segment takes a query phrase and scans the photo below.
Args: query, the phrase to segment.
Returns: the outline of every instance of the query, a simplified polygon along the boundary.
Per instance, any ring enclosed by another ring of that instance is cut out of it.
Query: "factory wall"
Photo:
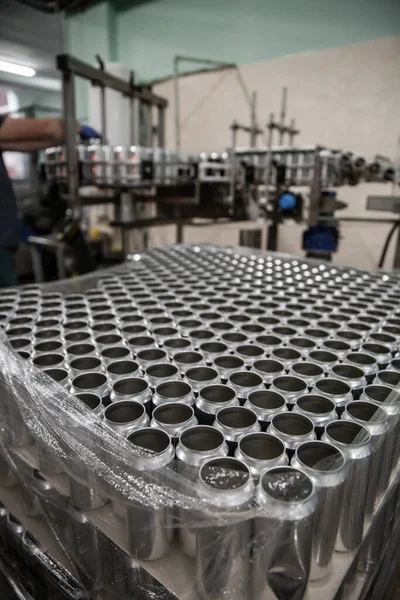
[[[135,69],[137,78],[149,80],[172,74],[173,58],[175,54],[246,64],[351,44],[400,34],[400,2],[396,0],[205,0],[198,2],[192,0],[155,0],[134,2],[124,1],[123,6],[128,8],[117,15],[117,48],[118,60]],[[193,66],[187,63],[187,70]]]
[[[353,151],[371,159],[378,153],[400,162],[400,147],[399,143],[400,123],[398,108],[400,104],[400,36],[261,62],[241,67],[241,72],[248,88],[258,92],[258,120],[264,126],[270,112],[279,112],[281,89],[285,84],[289,90],[289,115],[295,118],[301,130],[298,142],[304,144],[319,144]],[[234,118],[245,123],[249,123],[249,108],[234,71],[224,71],[184,77],[180,81],[182,140],[182,148],[188,151],[221,150],[230,145],[230,125]],[[343,223],[340,250],[335,257],[336,262],[366,268],[375,268],[390,224]],[[353,188],[347,187],[339,189],[339,197],[348,203],[348,208],[340,212],[337,216],[391,218],[389,213],[372,213],[365,210],[366,194],[391,194],[391,185],[375,184],[363,184]],[[281,228],[279,250],[297,254],[301,252],[301,233],[304,227],[289,223]],[[167,145],[174,146],[173,82],[167,81],[156,86],[155,91],[168,98],[172,104],[167,115]],[[218,230],[187,230],[188,238],[216,240],[221,243],[237,243],[237,236],[222,229]],[[154,243],[172,238],[172,232],[163,231],[154,236]],[[243,134],[239,143],[248,145],[248,137]],[[391,266],[391,253],[386,263]]]

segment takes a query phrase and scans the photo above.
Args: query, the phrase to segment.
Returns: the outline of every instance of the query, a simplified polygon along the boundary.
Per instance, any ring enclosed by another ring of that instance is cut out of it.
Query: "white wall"
[[[241,67],[241,72],[249,89],[258,91],[258,115],[260,125],[265,125],[270,112],[279,113],[281,89],[285,84],[289,89],[289,116],[294,118],[302,131],[298,139],[299,144],[320,144],[330,147],[354,151],[371,159],[378,153],[400,161],[398,141],[400,131],[400,36],[257,63]],[[186,151],[221,150],[229,146],[230,140],[229,124],[235,119],[245,123],[249,121],[249,110],[234,70],[183,77],[180,82],[182,137],[182,149]],[[342,224],[342,238],[335,262],[370,269],[375,268],[390,224]],[[349,203],[347,208],[337,216],[389,218],[389,213],[369,212],[364,209],[367,194],[391,194],[391,185],[363,184],[353,188],[341,187],[339,197]],[[229,225],[229,234],[222,228],[187,230],[186,239],[195,241],[210,240],[220,243],[237,243],[236,234]],[[279,250],[301,255],[301,234],[304,227],[287,224],[280,229]],[[173,147],[175,143],[174,128],[173,83],[168,81],[155,86],[155,92],[167,97],[171,104],[167,112],[167,145]],[[173,229],[151,233],[154,244],[173,240]],[[391,266],[392,251],[387,258],[387,265]],[[247,145],[248,139],[244,136],[239,142]]]

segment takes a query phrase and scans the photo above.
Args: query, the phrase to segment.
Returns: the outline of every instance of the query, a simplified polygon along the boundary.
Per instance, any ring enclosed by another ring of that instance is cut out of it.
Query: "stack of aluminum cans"
[[[190,481],[199,503],[215,499],[216,513],[224,516],[207,524],[207,517],[185,507],[159,506],[153,510],[139,504],[128,504],[110,493],[112,512],[126,524],[130,555],[144,561],[164,558],[176,537],[183,552],[196,562],[198,591],[204,600],[281,598],[302,599],[309,581],[329,576],[334,551],[351,552],[360,547],[367,524],[387,491],[399,457],[398,431],[400,366],[400,278],[396,275],[364,272],[279,255],[206,246],[178,246],[138,255],[122,266],[99,275],[97,286],[78,294],[49,293],[37,286],[3,291],[0,296],[0,320],[10,344],[21,355],[83,401],[104,425],[132,442],[132,468],[157,473],[172,465],[179,477]],[[82,482],[71,482],[71,503],[79,510],[95,509],[110,500],[95,493],[93,480],[90,493],[82,493]],[[44,447],[39,451],[43,476],[59,473],[60,466]],[[226,515],[239,511],[252,517],[226,521]],[[363,568],[369,569],[373,553],[364,553]],[[149,452],[134,453],[138,447]]]

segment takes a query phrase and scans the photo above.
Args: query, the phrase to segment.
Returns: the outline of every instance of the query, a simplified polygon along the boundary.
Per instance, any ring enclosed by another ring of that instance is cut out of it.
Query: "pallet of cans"
[[[56,284],[9,289],[0,292],[0,424],[0,502],[19,489],[31,527],[37,518],[46,524],[63,552],[83,597],[142,600],[334,600],[382,600],[388,577],[381,563],[391,538],[400,530],[398,486],[400,391],[400,275],[368,272],[261,251],[205,246],[180,245],[136,255],[119,267]]]

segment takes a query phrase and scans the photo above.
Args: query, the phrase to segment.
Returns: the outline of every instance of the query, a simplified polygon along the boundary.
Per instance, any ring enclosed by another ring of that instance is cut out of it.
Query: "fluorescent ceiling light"
[[[0,71],[22,76],[27,77],[33,77],[37,72],[32,68],[12,63],[6,61],[0,60]]]

